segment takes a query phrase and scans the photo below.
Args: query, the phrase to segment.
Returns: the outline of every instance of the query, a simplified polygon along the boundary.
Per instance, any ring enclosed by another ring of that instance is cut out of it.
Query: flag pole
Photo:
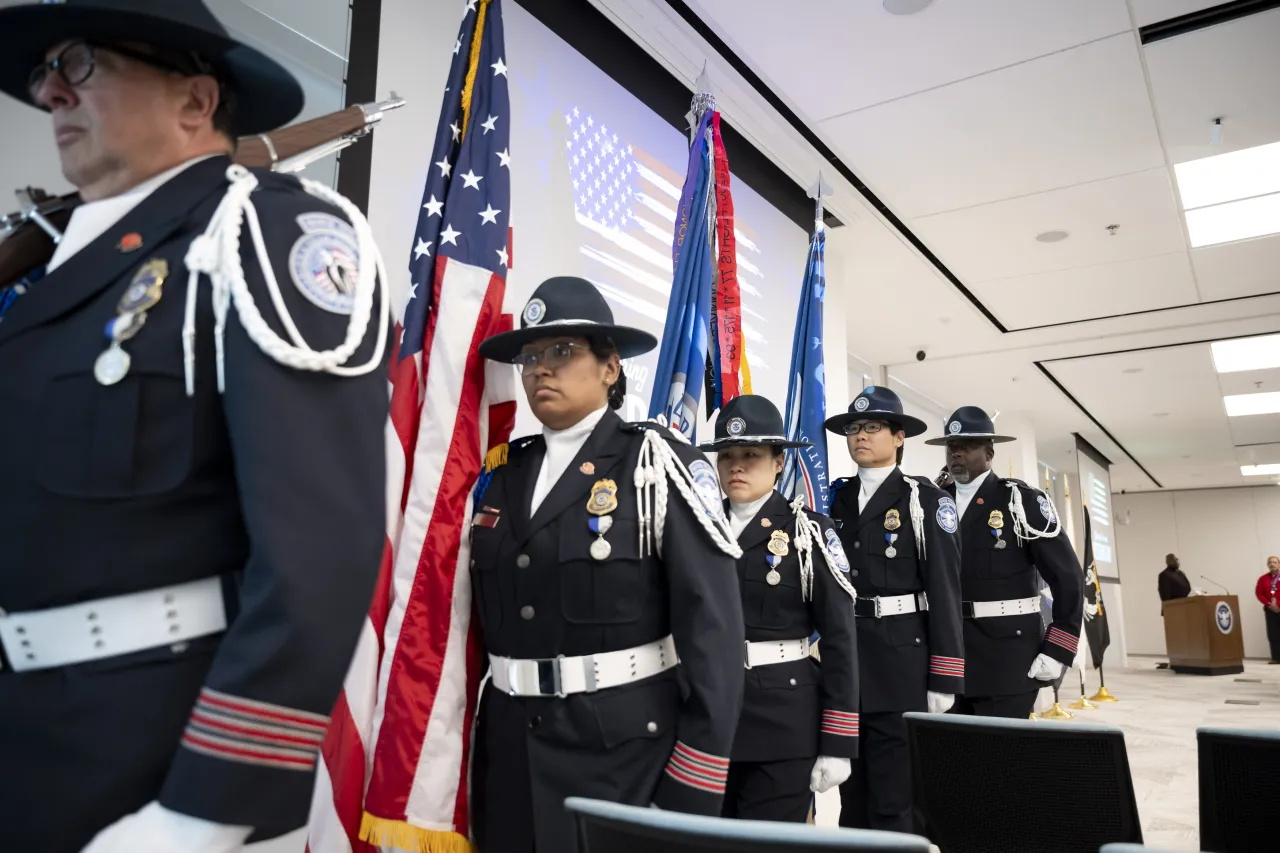
[[[1071,719],[1075,716],[1063,708],[1059,701],[1059,692],[1057,684],[1053,685],[1054,693],[1054,704],[1049,710],[1044,712],[1040,715],[1040,719],[1055,720],[1064,720]]]
[[[1079,669],[1080,693],[1080,698],[1075,702],[1070,704],[1068,707],[1074,710],[1094,710],[1099,707],[1086,698],[1085,683],[1083,665]]]
[[[1120,702],[1108,690],[1105,684],[1105,680],[1102,666],[1098,667],[1100,679],[1100,688],[1098,692],[1090,698],[1093,702]]]

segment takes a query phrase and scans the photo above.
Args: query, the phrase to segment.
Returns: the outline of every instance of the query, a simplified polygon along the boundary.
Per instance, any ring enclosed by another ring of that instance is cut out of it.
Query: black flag
[[[1109,629],[1093,552],[1090,509],[1086,504],[1084,508],[1084,522],[1085,608],[1085,630],[1094,669],[1101,667],[1106,649],[1110,641]]]

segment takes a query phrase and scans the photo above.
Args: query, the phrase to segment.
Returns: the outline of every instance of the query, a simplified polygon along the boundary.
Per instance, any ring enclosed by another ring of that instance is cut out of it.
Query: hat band
[[[583,319],[560,319],[540,323],[535,326],[527,326],[526,329],[533,328],[538,328],[567,325],[601,325],[598,321]]]
[[[756,443],[775,440],[784,441],[788,441],[787,437],[783,435],[745,435],[741,436],[728,436],[724,438],[714,439],[713,444],[732,441],[737,442],[747,442]]]

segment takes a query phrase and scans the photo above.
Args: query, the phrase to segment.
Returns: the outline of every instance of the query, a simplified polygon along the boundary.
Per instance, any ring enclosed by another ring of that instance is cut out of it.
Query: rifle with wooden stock
[[[369,133],[386,112],[403,106],[405,102],[393,93],[389,100],[351,107],[263,134],[239,138],[233,158],[236,163],[249,167],[267,168],[281,172],[296,172],[315,161],[343,149]],[[20,210],[0,218],[0,290],[13,284],[25,275],[49,262],[74,209],[82,202],[78,193],[52,196],[37,188],[28,187],[16,191]]]

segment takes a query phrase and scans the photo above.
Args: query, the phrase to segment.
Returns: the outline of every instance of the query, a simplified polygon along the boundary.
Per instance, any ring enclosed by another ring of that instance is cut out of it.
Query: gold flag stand
[[[1052,720],[1065,720],[1074,718],[1074,715],[1063,708],[1060,703],[1055,702],[1051,709],[1042,713],[1039,719]]]
[[[1089,698],[1094,702],[1114,703],[1121,701],[1110,694],[1106,686],[1102,668],[1098,668],[1100,679],[1100,688],[1097,693]]]
[[[1083,674],[1083,667],[1079,670],[1080,688],[1080,698],[1075,702],[1070,704],[1068,707],[1074,710],[1096,710],[1099,706],[1090,701],[1085,694],[1085,682]]]

